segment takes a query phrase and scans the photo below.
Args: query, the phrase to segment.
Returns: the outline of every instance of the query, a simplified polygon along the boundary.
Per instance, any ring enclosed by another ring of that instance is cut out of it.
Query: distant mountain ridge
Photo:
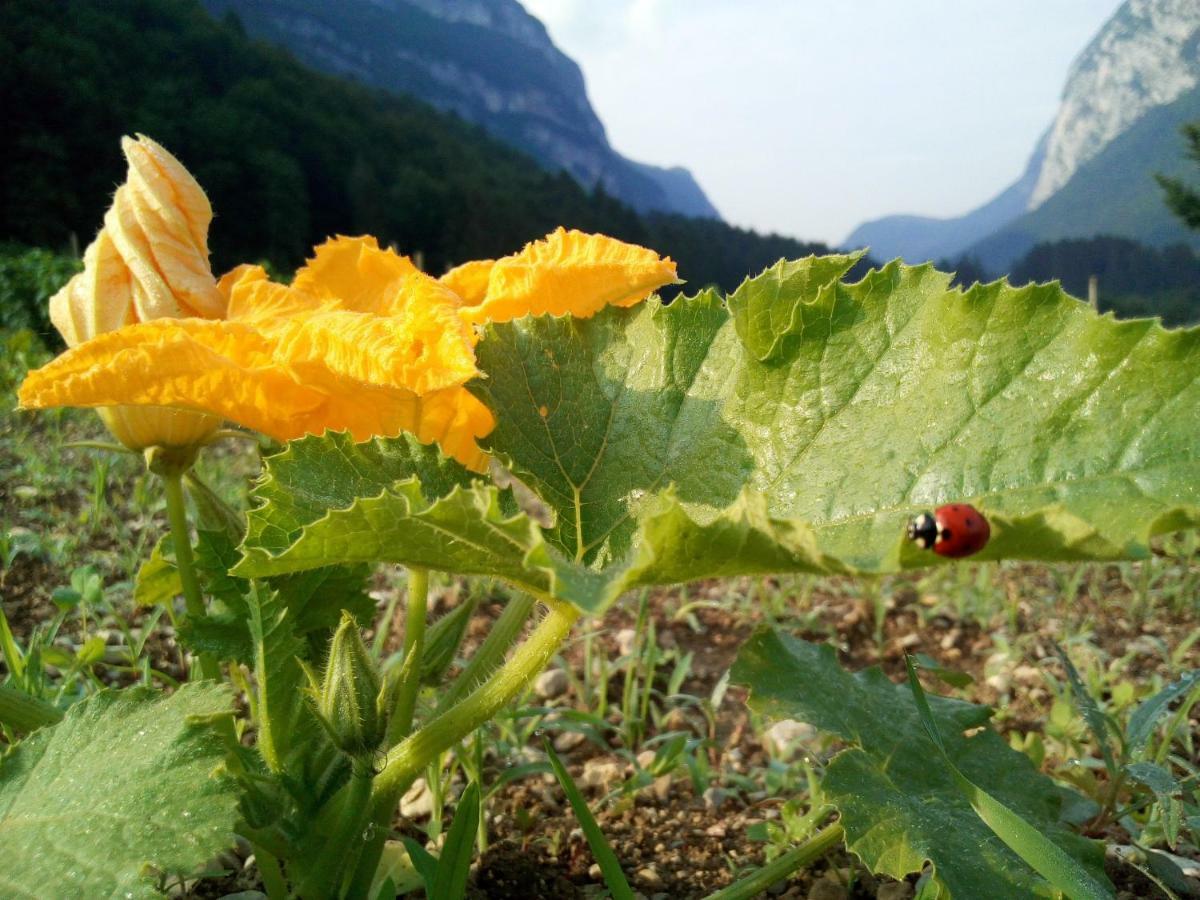
[[[604,127],[589,103],[580,67],[554,45],[544,26],[515,0],[274,0],[202,0],[217,17],[233,12],[250,35],[284,46],[309,66],[392,92],[410,94],[441,109],[450,110],[531,156],[548,169],[564,169],[588,189],[597,186],[641,212],[658,211],[707,218],[721,217],[687,169],[658,167],[625,159],[609,145]]]
[[[890,216],[859,225],[843,244],[848,247],[870,246],[877,258],[900,256],[911,262],[970,255],[993,272],[1004,271],[1014,260],[1040,241],[1106,234],[1120,235],[1155,245],[1197,241],[1165,208],[1153,173],[1187,174],[1178,127],[1196,116],[1200,94],[1200,0],[1126,0],[1072,64],[1056,118],[1039,141],[1022,177],[995,198],[964,216],[943,219],[914,216]]]

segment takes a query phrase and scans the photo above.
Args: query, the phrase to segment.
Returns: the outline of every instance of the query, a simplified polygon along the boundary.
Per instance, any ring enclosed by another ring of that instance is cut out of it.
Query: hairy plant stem
[[[263,883],[268,900],[287,900],[288,894],[286,883],[277,858],[263,847],[255,843],[254,852],[256,864]]]
[[[15,687],[7,685],[0,685],[0,723],[20,733],[29,733],[41,727],[54,724],[62,719],[63,713],[56,707],[48,702],[32,696]]]
[[[371,813],[371,792],[375,775],[369,761],[355,759],[350,782],[344,789],[333,830],[322,848],[318,857],[298,891],[298,896],[318,898],[349,896],[339,888],[353,875],[359,849],[366,846],[364,831]]]
[[[489,632],[464,669],[439,700],[436,710],[440,713],[450,708],[464,696],[477,687],[500,666],[506,654],[519,635],[525,623],[533,612],[536,602],[533,597],[523,593],[510,598]]]
[[[492,718],[521,692],[542,671],[565,640],[580,614],[575,608],[556,600],[550,600],[548,611],[532,632],[505,663],[493,672],[488,679],[459,703],[439,714],[412,735],[388,751],[388,763],[376,778],[372,792],[372,819],[376,831],[364,847],[349,892],[350,896],[366,896],[373,878],[393,813],[400,798],[429,762],[439,753],[450,748],[463,738]]]
[[[206,609],[195,568],[183,489],[181,472],[169,472],[161,475],[164,485],[168,518],[173,541],[176,561],[189,619],[198,619],[204,616]],[[220,680],[219,663],[211,655],[202,653],[198,656],[195,670],[203,679]]]
[[[844,828],[836,822],[827,826],[803,844],[788,851],[766,865],[724,889],[710,895],[705,900],[748,900],[764,893],[774,884],[789,876],[796,870],[813,862],[844,840]]]
[[[409,570],[406,606],[406,619],[403,650],[405,677],[398,689],[398,695],[387,734],[389,745],[406,737],[411,731],[415,706],[421,683],[421,659],[424,649],[427,612],[429,573],[427,569],[412,566]]]

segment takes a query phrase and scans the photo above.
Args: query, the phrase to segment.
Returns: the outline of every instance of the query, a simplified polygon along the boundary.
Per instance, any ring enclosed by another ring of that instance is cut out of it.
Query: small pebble
[[[587,760],[582,773],[577,780],[579,787],[593,787],[606,790],[622,779],[624,766],[619,762],[601,757]]]
[[[411,819],[431,815],[433,808],[433,798],[424,778],[418,778],[404,795],[400,803],[400,810],[402,815]]]
[[[639,884],[649,889],[654,890],[664,886],[664,882],[661,876],[653,866],[647,866],[637,871],[635,878]]]
[[[618,631],[615,637],[619,655],[624,656],[632,655],[637,637],[636,631],[631,628],[627,628]]]
[[[724,800],[725,796],[724,792],[721,788],[713,786],[706,789],[703,794],[702,798],[705,808],[710,811],[718,809]]]
[[[565,753],[570,751],[577,747],[584,742],[585,737],[582,733],[575,731],[564,731],[557,735],[553,743],[555,750],[560,753]]]
[[[557,667],[546,671],[539,675],[535,682],[534,687],[535,694],[542,700],[549,700],[558,698],[565,694],[569,687],[569,678],[565,670]]]
[[[1028,665],[1020,665],[1015,668],[1012,673],[1013,678],[1019,683],[1028,686],[1041,685],[1043,681],[1040,668]]]

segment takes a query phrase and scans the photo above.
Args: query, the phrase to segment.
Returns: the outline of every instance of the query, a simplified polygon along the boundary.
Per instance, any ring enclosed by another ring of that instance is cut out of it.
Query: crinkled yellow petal
[[[27,376],[17,395],[22,408],[131,405],[185,408],[215,414],[278,437],[304,431],[292,424],[318,411],[328,396],[299,382],[274,362],[269,341],[248,326],[201,319],[162,320],[134,325],[96,337],[68,351]]]
[[[105,217],[105,227],[133,276],[133,294],[139,320],[145,321],[156,318],[195,315],[218,317],[224,314],[224,303],[208,263],[207,231],[212,218],[211,208],[199,185],[179,162],[151,139],[143,137],[136,141],[126,138],[121,144],[129,163],[128,181],[117,190],[112,206]]]
[[[521,316],[547,314],[589,317],[607,305],[630,306],[642,300],[659,287],[676,281],[676,265],[668,258],[662,258],[651,250],[604,236],[560,228],[543,240],[531,243],[519,253],[497,261],[491,269],[486,296],[481,304],[463,309],[463,316],[473,324],[507,321]]]
[[[133,304],[131,275],[106,231],[102,230],[84,253],[84,270],[76,275],[50,299],[49,310],[51,321],[69,346],[74,346],[97,334],[115,330],[137,320]]]
[[[483,302],[486,295],[491,271],[495,264],[495,260],[479,260],[465,263],[449,270],[439,280],[456,294],[465,306],[476,306]]]
[[[375,238],[370,236],[354,237],[337,236],[316,248],[313,258],[296,273],[292,287],[327,302],[335,303],[336,308],[385,315],[394,314],[397,298],[396,283],[419,271],[408,258],[389,250],[380,249]]]
[[[386,388],[400,388],[418,396],[464,383],[476,374],[474,356],[469,345],[461,334],[448,330],[438,317],[419,309],[405,317],[383,317],[341,310],[314,312],[302,318],[279,318],[259,322],[257,327],[275,342],[277,359],[290,366],[301,380],[317,379],[324,370],[365,385]]]
[[[270,341],[246,325],[186,318],[134,325],[96,338],[68,352],[28,375],[17,396],[22,407],[107,406],[119,403],[190,409],[212,413],[284,441],[329,429],[350,431],[364,439],[374,434],[397,433],[406,424],[415,422],[416,398],[345,382],[337,394],[329,391],[339,386],[339,379],[327,373],[321,388],[299,382],[287,368],[275,362]]]
[[[494,416],[486,406],[463,387],[454,387],[421,398],[420,423],[412,430],[420,440],[426,443],[437,443],[445,453],[475,471],[486,471],[488,456],[478,445],[476,441],[491,432],[495,425]]]
[[[293,342],[263,333],[246,324],[193,318],[136,324],[91,339],[27,375],[17,395],[22,408],[131,406],[193,410],[233,421],[282,441],[328,430],[350,432],[357,441],[409,431],[426,441],[446,441],[445,452],[478,469],[484,458],[474,441],[492,428],[490,412],[460,387],[439,390],[423,398],[404,388],[371,384],[320,364],[316,356],[295,355],[305,339],[292,334]],[[129,447],[174,443],[178,424],[161,418],[155,431],[153,415],[171,411],[145,408],[146,418]],[[356,315],[335,311],[332,315]]]
[[[213,215],[207,199],[195,180],[173,156],[147,137],[135,141],[127,138],[121,143],[129,164],[127,180],[117,191],[102,228],[84,255],[84,269],[50,300],[51,320],[70,346],[138,321],[198,314],[214,318],[224,314],[225,302],[208,265],[207,231]]]
[[[207,196],[191,174],[173,155],[147,136],[138,134],[136,141],[127,137],[122,140],[122,148],[130,167],[128,179],[174,232],[190,232],[190,244],[203,255],[208,255],[207,234],[213,215]]]
[[[471,330],[457,314],[457,297],[434,279],[415,271],[390,283],[393,298],[379,304],[397,311],[389,316],[346,309],[335,299],[319,300],[310,292],[269,281],[261,267],[240,267],[222,278],[220,288],[228,294],[230,320],[250,324],[273,341],[277,359],[289,365],[302,380],[328,372],[371,386],[403,389],[418,396],[464,383],[476,374]]]
[[[218,283],[218,288],[227,299],[227,319],[257,325],[262,322],[280,318],[304,316],[312,312],[335,307],[332,302],[322,300],[314,295],[270,280],[266,271],[261,266],[241,265],[222,276]]]

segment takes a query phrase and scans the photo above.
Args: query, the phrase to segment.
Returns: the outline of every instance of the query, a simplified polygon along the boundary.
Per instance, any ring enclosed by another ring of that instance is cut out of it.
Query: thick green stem
[[[762,895],[774,884],[789,876],[798,869],[815,861],[844,840],[844,831],[840,823],[833,823],[820,831],[804,844],[787,852],[743,879],[709,896],[706,900],[749,900]]]
[[[255,844],[254,851],[255,859],[267,896],[269,900],[287,900],[288,894],[286,882],[277,858],[263,847]]]
[[[375,798],[384,797],[409,778],[416,775],[435,754],[449,748],[490,719],[523,690],[544,668],[568,635],[580,613],[574,607],[555,601],[533,631],[507,662],[492,674],[490,678],[458,704],[440,714],[421,729],[388,752],[388,762],[376,781]]]
[[[164,482],[167,511],[181,585],[189,618],[197,619],[204,616],[206,609],[194,562],[182,483],[181,473],[166,473],[161,476]],[[197,669],[202,679],[220,680],[220,666],[210,654],[200,654],[197,661]]]
[[[411,731],[414,712],[421,681],[421,660],[424,650],[428,597],[429,571],[423,568],[414,567],[409,570],[406,610],[406,620],[403,650],[405,677],[399,687],[397,700],[388,729],[388,743],[392,744],[408,736]]]
[[[306,898],[345,896],[338,889],[340,884],[352,874],[358,850],[366,845],[362,836],[371,811],[371,792],[374,775],[370,763],[355,760],[350,782],[343,790],[344,795],[333,832],[325,843],[318,858],[298,891],[299,896]]]
[[[478,686],[499,667],[509,649],[513,645],[534,609],[535,601],[530,595],[521,594],[510,598],[486,637],[464,669],[438,702],[438,713],[449,709],[463,697]]]
[[[17,688],[7,685],[0,685],[0,723],[20,733],[29,733],[41,727],[54,724],[62,719],[63,713],[55,706],[43,700],[32,696]]]
[[[542,671],[565,640],[580,614],[575,608],[553,600],[547,614],[507,661],[480,686],[459,703],[438,715],[414,734],[389,750],[387,764],[375,780],[372,797],[375,834],[364,848],[350,891],[352,896],[365,895],[373,878],[395,807],[403,793],[430,761],[492,718],[521,692]]]

